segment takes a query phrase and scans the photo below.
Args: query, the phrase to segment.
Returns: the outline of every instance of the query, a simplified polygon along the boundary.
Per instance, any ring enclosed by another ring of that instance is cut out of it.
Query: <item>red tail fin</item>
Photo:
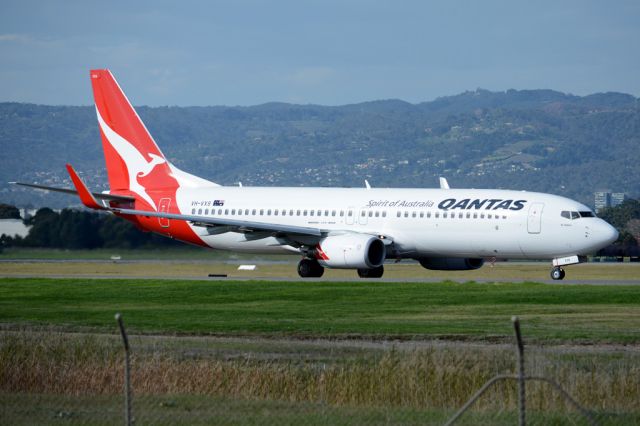
[[[170,166],[109,70],[94,70],[90,72],[105,158],[111,192],[127,193],[132,192],[137,195],[155,210],[157,205],[149,191],[153,189],[175,189],[179,186],[176,180],[172,175]]]

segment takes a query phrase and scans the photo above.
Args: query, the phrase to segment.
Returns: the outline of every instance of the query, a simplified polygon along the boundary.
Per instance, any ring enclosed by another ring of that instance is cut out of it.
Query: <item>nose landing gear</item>
[[[565,270],[559,267],[555,267],[551,270],[550,275],[553,280],[560,280],[564,279],[565,275]]]

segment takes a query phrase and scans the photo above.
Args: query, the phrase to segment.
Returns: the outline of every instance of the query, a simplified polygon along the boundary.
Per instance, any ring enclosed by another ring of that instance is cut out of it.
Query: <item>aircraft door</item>
[[[366,225],[368,221],[368,209],[360,209],[359,213],[358,214],[358,223],[361,225]]]
[[[163,198],[160,200],[159,207],[159,212],[165,213],[169,213],[169,209],[171,201],[171,198]],[[166,218],[159,218],[158,217],[160,226],[165,228],[169,227],[170,223],[170,220]]]
[[[354,216],[357,212],[357,210],[353,207],[348,207],[345,214],[346,214],[346,216],[345,223],[348,225],[353,225],[354,223]]]
[[[530,207],[528,212],[527,229],[530,234],[539,234],[541,231],[541,220],[544,204],[542,203],[532,203]]]

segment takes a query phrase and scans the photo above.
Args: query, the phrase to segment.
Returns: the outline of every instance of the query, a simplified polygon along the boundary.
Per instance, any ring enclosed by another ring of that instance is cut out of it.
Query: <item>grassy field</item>
[[[611,286],[581,285],[563,286],[527,283],[454,283],[325,282],[132,280],[128,279],[99,280],[79,279],[32,279],[0,278],[0,322],[12,324],[43,324],[113,330],[113,313],[120,311],[133,331],[141,333],[174,333],[240,335],[286,335],[306,337],[362,336],[403,338],[492,339],[511,338],[511,315],[520,315],[527,338],[542,341],[640,343],[640,286]]]
[[[520,315],[527,350],[527,374],[554,378],[581,403],[595,411],[600,424],[636,424],[640,419],[640,286],[554,285],[527,283],[415,283],[363,281],[345,282],[221,281],[112,279],[108,280],[0,278],[0,417],[14,424],[115,424],[122,418],[122,351],[113,314],[123,312],[133,350],[135,412],[139,424],[336,424],[441,424],[477,389],[493,375],[514,372],[511,315]],[[514,382],[495,387],[460,424],[514,424],[517,404]],[[585,424],[548,386],[532,383],[526,386],[532,424]]]

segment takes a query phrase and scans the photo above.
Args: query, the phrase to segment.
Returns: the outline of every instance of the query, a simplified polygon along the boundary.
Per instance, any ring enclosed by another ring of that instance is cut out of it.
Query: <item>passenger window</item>
[[[419,217],[422,218],[424,217],[424,212],[420,212]]]
[[[427,212],[427,218],[431,218],[431,212]]]
[[[361,217],[365,217],[366,213],[367,212],[363,211],[361,213]]]
[[[249,209],[245,209],[245,215],[249,215]]]
[[[473,218],[476,219],[478,218],[478,214],[477,213],[473,213]]]
[[[471,218],[471,213],[469,212],[466,213],[466,217],[467,219]]]
[[[202,213],[202,209],[198,209],[198,215],[201,215]]]
[[[274,211],[274,215],[277,216],[278,216],[279,212],[276,208]]]
[[[439,218],[440,216],[439,212],[436,212],[435,214],[435,218]]]
[[[309,216],[314,216],[315,212],[314,210],[310,210],[309,212]]]
[[[481,219],[484,219],[485,217],[484,213],[481,213],[480,216]]]
[[[255,210],[257,209],[252,209],[252,215],[255,216],[257,211]]]
[[[299,210],[296,211],[296,216],[300,216],[301,215],[301,211]]]
[[[492,219],[492,215],[490,214],[488,214],[487,217],[488,219]]]
[[[397,213],[397,217],[401,217],[401,213],[399,210]]]
[[[218,211],[218,215],[222,215],[222,209],[219,209]]]
[[[348,215],[350,218],[353,214],[353,211],[351,210],[348,211]]]
[[[417,214],[415,211],[413,212],[412,213],[412,218],[416,218]]]
[[[287,212],[287,211],[283,209],[281,213],[282,216],[286,216]]]
[[[380,215],[379,211],[376,211],[375,213],[375,217],[379,217],[379,213]]]
[[[407,218],[408,218],[409,214],[406,210],[404,213],[404,217]]]
[[[447,218],[448,217],[448,213],[446,212],[443,213],[443,218]]]
[[[336,215],[336,210],[333,210],[332,213],[332,217],[335,217]]]
[[[327,216],[329,216],[329,210],[325,210],[325,211],[324,215]]]
[[[382,213],[382,217],[386,217],[387,213],[386,215],[386,211],[383,211]]]
[[[306,217],[308,212],[306,211],[308,210],[304,210],[303,212],[303,216],[305,216]]]
[[[193,208],[191,213],[194,214],[195,214],[196,210],[197,209]]]
[[[373,216],[373,212],[371,211],[369,211],[368,214],[369,217],[372,217]]]
[[[322,211],[320,210],[317,211],[317,216],[322,216]]]
[[[224,211],[225,215],[227,215],[229,214],[229,210],[227,209],[225,209],[225,213]]]
[[[289,215],[292,216],[294,215],[294,210],[291,209],[289,212]],[[298,214],[299,216],[299,211]]]
[[[341,210],[339,214],[340,217],[343,217],[344,215],[344,211]]]
[[[264,209],[260,209],[259,214],[260,216],[264,215]]]
[[[235,215],[236,211],[235,209],[232,209],[231,214],[234,215]]]

